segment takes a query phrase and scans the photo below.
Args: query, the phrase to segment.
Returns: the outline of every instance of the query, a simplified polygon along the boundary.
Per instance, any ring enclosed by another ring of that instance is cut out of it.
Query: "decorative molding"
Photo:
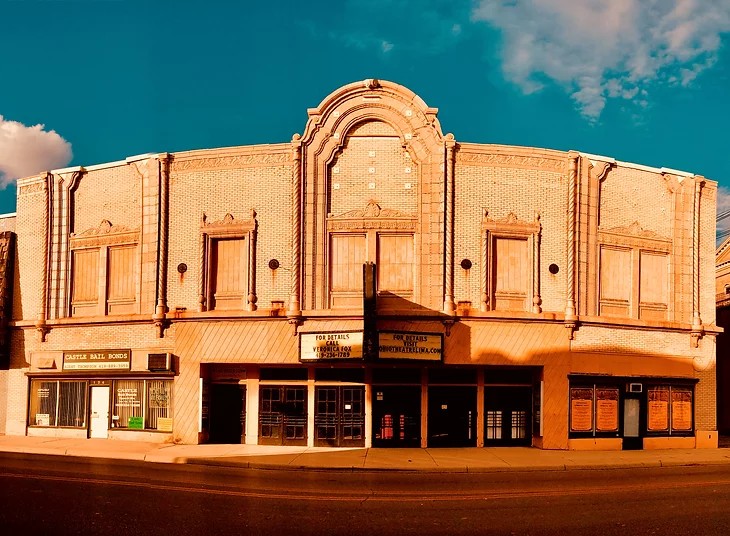
[[[505,217],[498,219],[489,218],[488,211],[484,208],[481,229],[495,233],[507,232],[506,233],[530,234],[539,232],[541,225],[539,220],[540,216],[536,212],[536,218],[534,222],[529,222],[524,220],[520,220],[513,212],[509,212]]]
[[[284,164],[291,165],[291,158],[289,152],[284,151],[280,152],[212,157],[205,157],[184,159],[180,160],[176,159],[172,159],[170,167],[172,172],[180,172],[211,169],[220,169],[242,167],[249,167],[279,165]]]
[[[80,233],[71,233],[69,238],[71,248],[89,247],[105,245],[120,244],[133,244],[139,242],[139,230],[130,228],[122,225],[115,225],[105,219],[95,228],[88,229]]]
[[[327,228],[329,231],[377,229],[394,229],[408,231],[415,231],[417,219],[415,215],[392,209],[383,209],[375,200],[370,200],[364,209],[355,209],[336,216],[330,215],[327,220]]]
[[[635,221],[628,226],[621,226],[608,229],[598,229],[598,239],[601,244],[622,246],[641,247],[647,245],[647,241],[651,244],[651,248],[669,253],[672,246],[672,240],[653,231],[643,229],[637,221]]]
[[[207,215],[203,212],[201,223],[201,230],[207,234],[228,234],[245,233],[251,231],[256,225],[255,218],[257,213],[252,209],[250,213],[250,219],[246,220],[236,220],[231,213],[226,213],[222,220],[211,222],[207,222]]]
[[[508,154],[472,152],[463,152],[459,151],[456,155],[456,160],[458,164],[469,165],[480,165],[485,164],[503,167],[513,167],[533,169],[544,169],[559,172],[563,172],[566,168],[566,164],[565,160],[553,158],[533,156]]]
[[[25,185],[20,187],[18,192],[20,196],[27,195],[35,193],[44,192],[44,182],[37,182],[31,184]]]

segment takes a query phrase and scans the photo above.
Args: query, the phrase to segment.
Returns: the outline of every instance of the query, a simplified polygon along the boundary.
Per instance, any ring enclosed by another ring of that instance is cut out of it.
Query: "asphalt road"
[[[434,474],[391,472],[330,472],[258,470],[15,454],[0,454],[0,534],[208,535],[249,534],[383,535],[518,534],[683,535],[730,534],[730,467],[708,466],[615,470],[508,472],[485,474]]]

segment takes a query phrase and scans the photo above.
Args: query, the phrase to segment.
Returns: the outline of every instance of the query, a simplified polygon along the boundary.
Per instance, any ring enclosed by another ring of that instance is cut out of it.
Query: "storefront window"
[[[164,431],[172,431],[171,396],[171,392],[172,382],[163,380],[151,380],[147,382],[147,407],[146,428]]]
[[[168,380],[116,380],[114,384],[114,413],[112,417],[115,427],[136,430],[172,431],[172,421],[171,402],[172,382]]]
[[[62,381],[32,380],[30,392],[29,425],[34,426],[63,427],[72,427],[81,428],[85,427],[87,382],[83,381]]]
[[[575,387],[570,389],[570,432],[600,434],[616,434],[619,429],[619,389],[615,387],[595,386]]]
[[[648,405],[647,428],[648,432],[680,433],[693,431],[693,392],[691,388],[670,386],[656,386],[648,389]]]
[[[144,380],[119,380],[114,383],[114,398],[113,405],[114,411],[112,419],[113,427],[139,429],[143,429],[142,402],[142,398],[144,390]]]

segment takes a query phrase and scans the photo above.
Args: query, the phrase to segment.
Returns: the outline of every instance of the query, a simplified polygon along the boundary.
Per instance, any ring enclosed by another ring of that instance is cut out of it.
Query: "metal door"
[[[315,445],[339,447],[344,446],[364,446],[364,387],[318,386],[315,390]]]
[[[485,424],[484,428],[485,446],[505,446],[530,445],[532,440],[532,407],[533,399],[531,386],[485,386]]]
[[[110,387],[106,386],[91,386],[90,423],[89,437],[94,438],[107,438],[109,426],[109,409]]]
[[[307,445],[307,386],[262,386],[260,390],[259,413],[259,443],[273,445]]]

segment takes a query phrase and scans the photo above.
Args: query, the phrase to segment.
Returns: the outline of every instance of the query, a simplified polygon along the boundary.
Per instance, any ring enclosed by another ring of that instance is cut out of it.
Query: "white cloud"
[[[0,189],[6,187],[13,181],[19,178],[32,175],[41,171],[64,167],[70,162],[72,157],[71,144],[65,140],[53,130],[47,132],[43,124],[27,126],[15,121],[6,120],[0,114]]]
[[[646,104],[646,86],[653,81],[684,85],[690,84],[701,72],[713,65],[721,42],[721,34],[730,31],[730,3],[726,0],[477,0],[472,15],[473,20],[486,22],[501,30],[503,37],[503,69],[506,77],[528,93],[541,89],[547,81],[553,81],[566,89],[587,118],[594,120],[600,116],[608,98],[631,100],[639,94],[642,106]]]

